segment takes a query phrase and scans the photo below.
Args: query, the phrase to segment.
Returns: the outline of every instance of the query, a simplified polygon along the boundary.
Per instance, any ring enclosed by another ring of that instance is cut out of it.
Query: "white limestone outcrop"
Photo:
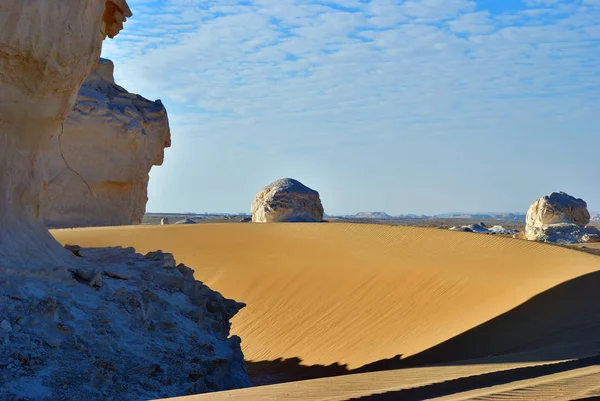
[[[142,256],[129,249],[102,249],[82,250],[75,245],[65,249],[49,234],[42,221],[40,198],[43,184],[40,154],[43,144],[62,131],[63,120],[72,109],[81,85],[98,61],[103,38],[117,34],[130,12],[125,0],[2,0],[0,11],[0,400],[27,399],[62,400],[147,399],[250,386],[244,366],[239,338],[229,336],[229,320],[243,305],[226,299],[194,279],[192,269],[176,264],[172,255],[155,252]],[[110,162],[103,160],[100,168]]]
[[[4,0],[0,9],[0,97],[0,251],[2,265],[34,268],[70,264],[71,258],[46,230],[41,215],[40,194],[42,189],[43,171],[39,162],[41,146],[60,131],[63,120],[73,107],[79,88],[98,60],[103,39],[107,36],[114,37],[122,27],[123,23],[131,14],[125,0],[104,1],[94,0]]]
[[[103,400],[108,399],[131,400],[154,399],[251,386],[246,372],[239,337],[229,337],[230,320],[244,305],[225,298],[194,279],[192,270],[182,264],[177,264],[172,255],[158,251],[140,255],[131,248],[111,248],[81,249],[71,246],[80,264],[71,268],[42,269],[24,276],[23,269],[0,267],[0,396],[0,400]]]
[[[600,236],[600,231],[593,227],[586,227],[590,220],[590,214],[588,211],[586,202],[562,192],[554,192],[537,200],[529,207],[526,218],[525,237],[529,240],[566,244],[570,243],[589,242],[593,241]]]
[[[256,196],[251,206],[252,222],[320,222],[323,218],[324,210],[318,192],[307,187],[298,181],[290,178],[284,178],[274,182],[262,189]]]
[[[153,102],[130,92],[115,84],[113,75],[114,67],[110,60],[101,59],[81,88],[75,105],[60,129],[42,149],[46,184],[42,204],[42,215],[47,225],[53,227],[73,227],[141,224],[147,201],[148,174],[153,165],[162,165],[165,148],[170,146],[170,133],[167,113],[160,100]]]

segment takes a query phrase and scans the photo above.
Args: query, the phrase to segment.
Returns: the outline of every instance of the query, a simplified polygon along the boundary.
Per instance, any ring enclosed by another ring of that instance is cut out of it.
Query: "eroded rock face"
[[[47,225],[54,227],[72,227],[141,224],[147,201],[148,174],[153,165],[162,165],[165,147],[170,147],[170,131],[166,110],[160,101],[152,102],[138,95],[132,94],[115,84],[113,74],[114,66],[110,60],[101,59],[81,88],[75,106],[66,119],[60,131],[55,134],[43,149],[43,155],[46,187],[42,202],[42,214]]]
[[[252,222],[320,222],[323,218],[324,211],[318,192],[307,187],[298,181],[290,178],[286,178],[275,181],[261,190],[256,196],[251,206]]]
[[[42,144],[60,133],[63,120],[72,109],[82,82],[97,62],[104,37],[116,35],[130,12],[124,0],[2,0],[0,9],[0,400],[32,399],[61,400],[147,399],[249,386],[238,337],[229,337],[229,320],[243,305],[226,299],[194,279],[192,269],[176,264],[172,255],[154,252],[144,256],[135,254],[132,249],[108,249],[86,250],[73,245],[64,250],[52,237],[43,224],[40,211],[42,176],[39,161]]]
[[[71,246],[71,251],[77,251],[80,266],[69,268],[46,269],[24,275],[21,269],[0,267],[0,396],[1,400],[24,399],[63,400],[68,399],[92,400],[115,399],[132,400],[153,399],[250,386],[238,337],[229,337],[230,320],[244,305],[225,298],[193,278],[193,271],[182,264],[178,265],[172,255],[158,251],[144,255],[136,254],[132,248],[81,249]]]
[[[585,201],[574,197],[562,192],[555,192],[537,200],[529,207],[526,218],[525,236],[529,240],[557,243],[575,243],[588,241],[593,237],[597,236],[598,230],[586,227],[590,220],[590,215]]]
[[[1,262],[6,266],[19,266],[23,268],[38,268],[72,263],[70,257],[46,230],[41,217],[40,194],[42,187],[42,169],[39,163],[40,147],[60,130],[62,122],[73,106],[80,86],[98,60],[105,34],[116,35],[127,17],[132,15],[124,0],[107,1],[91,0],[3,0],[0,9],[0,102],[0,247]]]

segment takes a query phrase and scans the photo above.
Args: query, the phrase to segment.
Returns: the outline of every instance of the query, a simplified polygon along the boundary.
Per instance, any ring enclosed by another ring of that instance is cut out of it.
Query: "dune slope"
[[[530,364],[491,364],[456,367],[436,367],[407,369],[361,374],[355,374],[332,378],[311,380],[215,393],[172,398],[175,401],[233,400],[256,401],[276,400],[303,401],[340,401],[344,400],[377,401],[415,401],[426,400],[446,401],[483,400],[545,401],[550,399],[559,401],[576,400],[590,400],[600,396],[600,368],[597,360],[588,364],[574,360],[534,365]]]
[[[505,335],[497,330],[478,331],[468,340],[479,342],[471,347],[469,342],[459,341],[459,352],[444,348],[444,343],[505,313],[554,286],[600,268],[600,261],[597,257],[554,246],[490,236],[421,228],[329,223],[325,224],[208,224],[189,226],[129,227],[59,230],[53,232],[58,241],[86,246],[134,246],[140,253],[158,249],[174,253],[178,260],[195,269],[196,277],[226,296],[249,304],[233,320],[232,332],[240,336],[247,361],[275,361],[270,364],[249,364],[250,373],[256,377],[265,376],[291,364],[312,365],[338,365],[319,371],[316,375],[336,374],[368,365],[375,369],[402,366],[381,362],[400,355],[415,363],[436,363],[483,357],[493,353],[510,353],[525,317],[536,315],[537,309],[502,322],[502,331],[514,334]],[[520,342],[517,352],[537,350],[536,335],[531,335]],[[546,311],[538,322],[552,320],[552,311]],[[546,336],[542,346],[555,349],[555,344]],[[287,378],[267,377],[261,383],[276,382]],[[437,345],[442,350],[434,355],[429,350]],[[315,376],[298,374],[294,378]],[[565,328],[549,325],[556,331]],[[541,360],[554,359],[546,354]],[[299,358],[285,362],[279,359]]]

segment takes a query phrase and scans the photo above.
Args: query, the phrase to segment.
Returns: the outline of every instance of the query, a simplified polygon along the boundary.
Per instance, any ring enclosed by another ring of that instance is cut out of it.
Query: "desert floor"
[[[581,399],[600,394],[600,257],[566,248],[501,237],[426,228],[359,224],[246,224],[242,223],[98,228],[52,231],[59,242],[86,246],[132,246],[142,253],[158,249],[173,253],[178,260],[195,269],[195,277],[228,297],[248,304],[233,320],[232,333],[240,336],[250,376],[261,387],[186,398],[190,400],[264,400],[271,399],[326,400],[366,399],[397,400],[443,399],[447,400],[482,399],[546,400]]]

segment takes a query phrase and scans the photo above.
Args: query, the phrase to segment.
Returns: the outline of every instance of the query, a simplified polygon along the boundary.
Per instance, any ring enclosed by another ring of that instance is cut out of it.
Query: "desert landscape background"
[[[240,335],[249,375],[255,385],[272,385],[223,393],[223,399],[350,399],[388,393],[385,399],[419,399],[452,395],[453,399],[471,399],[488,392],[516,399],[545,399],[564,393],[566,397],[598,391],[596,355],[600,354],[599,293],[599,257],[558,246],[503,237],[428,228],[369,224],[330,223],[326,224],[229,224],[209,223],[193,225],[114,227],[54,230],[53,234],[62,244],[77,243],[85,247],[132,246],[142,253],[160,248],[194,269],[196,278],[228,297],[248,304],[232,321],[232,334]],[[294,384],[272,384],[343,375]],[[221,399],[212,393],[205,399]]]
[[[596,78],[598,0],[583,0],[565,8],[563,2],[523,0],[497,9],[486,1],[358,1],[348,7],[326,2],[197,2],[122,0],[7,0],[0,5],[0,363],[0,400],[141,400],[177,397],[181,400],[587,400],[600,398],[600,218],[579,195],[597,204],[596,172],[585,163],[598,147]],[[335,216],[375,204],[392,212],[471,209],[520,210],[531,200],[526,213],[389,214],[379,211]],[[145,213],[149,207],[165,210],[250,210],[244,214]],[[140,12],[129,32],[120,35],[134,8]],[[163,94],[165,103],[136,93]]]

